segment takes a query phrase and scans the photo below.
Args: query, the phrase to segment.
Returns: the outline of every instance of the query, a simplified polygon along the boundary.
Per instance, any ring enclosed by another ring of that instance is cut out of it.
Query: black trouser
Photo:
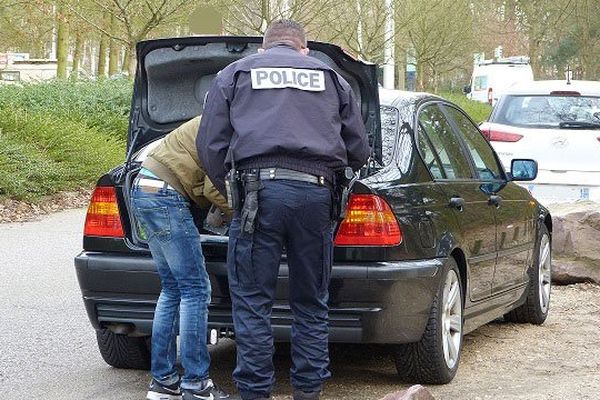
[[[264,182],[264,187],[258,192],[259,208],[254,234],[240,232],[239,212],[231,222],[228,256],[228,268],[237,350],[237,367],[232,375],[243,399],[248,400],[260,397],[269,397],[274,384],[273,341],[271,326],[271,314],[282,250],[285,245],[289,270],[289,300],[293,318],[291,338],[292,348],[291,382],[293,387],[305,391],[319,391],[324,380],[330,377],[328,349],[328,292],[333,254],[331,208],[331,191],[325,187],[298,181],[277,180]]]

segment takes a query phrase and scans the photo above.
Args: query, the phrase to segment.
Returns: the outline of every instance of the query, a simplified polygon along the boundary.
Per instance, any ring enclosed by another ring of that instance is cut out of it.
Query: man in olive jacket
[[[185,123],[166,136],[164,140],[150,152],[134,182],[132,190],[132,200],[134,215],[146,233],[149,247],[160,277],[162,289],[155,310],[152,333],[152,357],[151,370],[152,378],[147,396],[147,400],[158,400],[225,399],[230,397],[215,385],[209,377],[210,359],[206,344],[208,307],[211,296],[211,289],[202,251],[199,232],[194,222],[190,207],[192,201],[205,209],[214,204],[226,219],[233,213],[227,206],[226,200],[213,186],[199,161],[195,144],[198,133],[200,116]],[[175,364],[177,355],[175,326],[178,312],[181,361],[185,372],[181,378]]]

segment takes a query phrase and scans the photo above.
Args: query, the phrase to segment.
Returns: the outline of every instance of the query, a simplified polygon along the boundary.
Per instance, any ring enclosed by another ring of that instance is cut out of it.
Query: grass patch
[[[443,92],[438,95],[454,103],[460,107],[478,124],[487,120],[491,114],[492,108],[489,104],[475,101],[468,99],[465,95],[461,93],[451,92]]]
[[[91,187],[99,177],[123,161],[125,154],[125,147],[132,90],[132,83],[127,80],[103,80],[99,81],[53,81],[34,84],[0,86],[0,185],[0,197],[37,202],[45,196],[60,192]]]
[[[6,85],[0,86],[0,109],[23,109],[33,113],[50,113],[58,118],[78,122],[88,127],[97,128],[103,132],[125,139],[128,126],[128,121],[132,92],[132,83],[126,79],[118,79],[116,80],[84,81],[53,81],[21,85]]]
[[[7,197],[18,200],[38,201],[44,196],[67,190],[73,190],[90,186],[103,174],[121,162],[124,157],[124,144],[123,140],[102,132],[99,128],[86,126],[79,121],[65,119],[46,113],[31,112],[21,109],[1,109],[0,114],[0,171],[0,197]]]

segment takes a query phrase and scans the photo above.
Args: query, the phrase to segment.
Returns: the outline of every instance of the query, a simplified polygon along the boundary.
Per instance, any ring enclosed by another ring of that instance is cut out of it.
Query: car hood
[[[135,78],[127,146],[129,156],[151,142],[165,135],[182,123],[201,113],[205,96],[212,81],[218,72],[232,62],[256,52],[261,47],[262,37],[209,36],[151,40],[138,43],[137,48],[138,65]],[[381,160],[381,129],[377,80],[376,75],[376,65],[356,60],[336,45],[319,42],[309,42],[310,55],[328,64],[349,82],[361,107],[363,118],[376,159]]]

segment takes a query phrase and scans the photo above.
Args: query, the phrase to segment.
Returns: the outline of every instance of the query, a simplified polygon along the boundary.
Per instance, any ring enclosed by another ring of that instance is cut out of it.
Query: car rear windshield
[[[505,97],[492,117],[491,122],[515,126],[539,128],[556,128],[566,124],[590,124],[595,125],[600,124],[600,98],[588,96],[540,95],[512,95]]]

